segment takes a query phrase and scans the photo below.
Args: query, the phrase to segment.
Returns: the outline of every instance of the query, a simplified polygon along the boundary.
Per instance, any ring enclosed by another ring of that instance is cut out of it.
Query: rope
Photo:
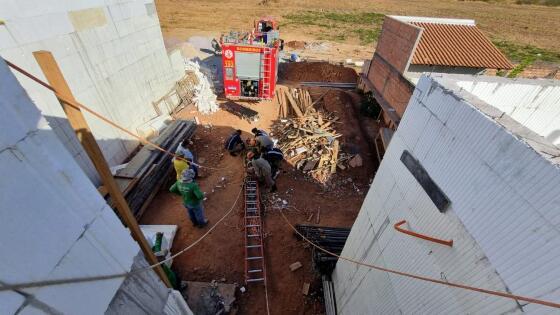
[[[90,108],[76,101],[67,99],[66,97],[60,94],[51,86],[25,70],[7,60],[3,59],[10,67],[44,87],[52,91],[59,100],[75,108],[84,110],[108,124],[118,129],[143,143],[143,144],[152,146],[158,150],[178,159],[184,160],[184,159],[169,151],[152,142],[145,138],[140,136],[116,123],[102,115]],[[217,170],[222,170],[226,168],[217,168],[201,165],[193,162],[189,162],[196,166],[208,169]]]
[[[412,274],[400,271],[382,267],[358,261],[353,259],[338,255],[323,248],[309,240],[293,226],[280,208],[280,213],[288,225],[304,240],[312,246],[325,253],[338,258],[355,264],[382,271],[410,278],[438,284],[486,294],[496,296],[538,304],[554,308],[560,308],[560,304],[554,302],[518,295],[486,289],[450,282],[440,280],[419,275]]]
[[[203,235],[191,244],[175,254],[158,263],[133,271],[129,272],[99,276],[85,277],[79,277],[63,279],[48,280],[4,285],[0,286],[0,291],[19,290],[28,288],[49,286],[73,283],[78,283],[107,280],[132,276],[150,270],[172,259],[173,259],[189,250],[205,238],[229,215],[234,209],[241,195],[243,188],[241,188],[231,208]]]

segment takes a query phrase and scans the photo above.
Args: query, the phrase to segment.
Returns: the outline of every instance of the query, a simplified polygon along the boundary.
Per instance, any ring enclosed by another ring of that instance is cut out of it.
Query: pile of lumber
[[[282,86],[277,87],[275,95],[276,101],[279,105],[279,117],[285,118],[290,117],[298,117],[300,118],[305,116],[312,112],[315,112],[315,108],[312,106],[316,103],[321,99],[324,94],[320,97],[313,103],[311,96],[307,90],[299,89],[293,89]]]
[[[169,180],[174,172],[171,156],[151,146],[143,146],[124,168],[117,171],[115,178],[129,205],[131,210],[137,219],[141,217],[144,211],[164,183]],[[192,137],[197,125],[193,121],[183,120],[175,120],[156,138],[151,141],[168,151],[174,152],[183,139]],[[109,197],[108,204],[113,205]]]
[[[275,123],[273,127],[275,136],[278,140],[278,146],[285,154],[286,160],[300,170],[308,174],[320,183],[327,184],[332,174],[336,173],[337,167],[345,169],[344,162],[349,160],[351,156],[340,152],[340,144],[338,139],[341,135],[336,132],[333,125],[340,119],[333,114],[317,110],[313,106],[324,94],[313,103],[309,94],[306,90],[283,88],[278,89],[276,95],[280,110],[280,117],[285,117]]]

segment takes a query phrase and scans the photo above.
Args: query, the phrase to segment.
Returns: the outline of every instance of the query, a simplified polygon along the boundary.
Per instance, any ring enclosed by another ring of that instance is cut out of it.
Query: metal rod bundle
[[[295,226],[298,232],[299,232],[308,239],[315,244],[335,254],[340,255],[344,247],[347,238],[350,232],[350,228],[329,227],[299,224]],[[312,249],[312,257],[315,270],[324,275],[330,276],[336,265],[338,258],[327,254],[325,252],[317,250],[314,246]]]

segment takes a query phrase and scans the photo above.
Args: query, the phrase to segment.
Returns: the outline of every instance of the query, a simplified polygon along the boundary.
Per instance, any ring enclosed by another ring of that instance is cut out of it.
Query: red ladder
[[[246,284],[254,282],[263,282],[266,286],[266,279],[264,253],[262,226],[262,220],[260,210],[260,204],[258,184],[256,180],[250,177],[246,177],[244,188],[245,200],[245,216],[244,220],[245,226],[245,280]]]
[[[272,60],[273,62],[272,53],[272,48],[268,47],[264,47],[263,50],[261,65],[260,71],[260,75],[262,80],[261,97],[266,99],[270,99],[272,98],[270,90],[271,86],[272,72]]]

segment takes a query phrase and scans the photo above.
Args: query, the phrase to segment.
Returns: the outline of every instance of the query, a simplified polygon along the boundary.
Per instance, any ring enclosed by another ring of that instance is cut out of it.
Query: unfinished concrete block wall
[[[127,128],[135,130],[139,125],[157,116],[151,103],[165,94],[184,73],[182,60],[178,52],[169,56],[164,46],[158,18],[153,1],[145,0],[98,0],[76,1],[34,0],[1,0],[0,19],[5,22],[0,27],[0,55],[26,69],[39,77],[44,78],[41,71],[32,55],[32,51],[47,50],[53,53],[77,100]],[[33,100],[37,103],[54,131],[91,179],[97,181],[97,175],[91,163],[76,140],[61,108],[53,94],[22,76],[16,75]],[[86,118],[110,165],[120,164],[138,144],[136,140],[86,113]]]
[[[557,146],[560,146],[560,85],[558,81],[550,80],[529,80],[523,79],[509,80],[505,78],[481,76],[472,81],[457,82],[460,86],[485,101],[496,107],[523,125],[539,134]]]
[[[383,98],[389,105],[395,109],[399,116],[403,115],[407,104],[414,89],[413,85],[403,77],[412,57],[416,43],[421,33],[421,28],[399,21],[387,15],[384,21],[374,56],[368,73],[368,77],[377,91],[377,95]]]
[[[560,175],[557,158],[534,149],[534,143],[540,145],[546,141],[495,109],[496,115],[486,115],[493,107],[463,89],[454,81],[443,75],[439,78],[421,77],[401,123],[394,135],[341,255],[379,266],[448,281],[555,301],[560,301],[560,278],[557,266],[560,262]],[[340,314],[512,314],[524,312],[549,313],[555,310],[546,307],[433,284],[375,270],[339,260],[333,275],[338,310]],[[440,212],[424,189],[400,160],[404,150],[409,150],[451,202],[445,212]],[[410,236],[396,231],[393,224],[406,219],[406,229],[441,239],[454,241],[453,248]],[[524,140],[528,134],[532,140]],[[522,130],[524,135],[515,133]]]
[[[113,211],[101,197],[91,182],[62,144],[52,129],[2,60],[0,62],[0,124],[3,130],[0,134],[0,173],[4,175],[0,180],[0,250],[4,253],[0,262],[0,281],[7,284],[77,277],[105,275],[129,271],[139,248]],[[40,287],[21,290],[24,292],[8,291],[0,292],[0,314],[100,314],[104,313],[124,279],[119,278],[111,280]]]

